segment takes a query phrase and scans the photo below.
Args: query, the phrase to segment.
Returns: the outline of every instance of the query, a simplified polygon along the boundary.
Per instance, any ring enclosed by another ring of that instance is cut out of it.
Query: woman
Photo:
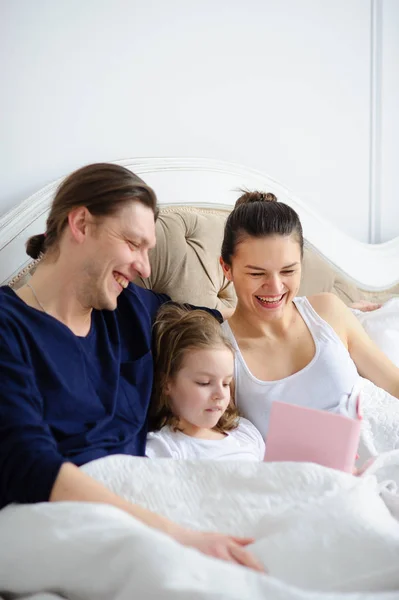
[[[243,415],[255,424],[262,434],[266,434],[271,403],[274,399],[335,412],[343,395],[349,395],[360,374],[393,395],[399,398],[399,371],[369,338],[356,318],[340,299],[329,293],[318,294],[308,298],[298,298],[303,254],[303,233],[298,214],[290,207],[277,201],[274,195],[257,192],[245,192],[238,200],[226,223],[222,248],[221,263],[226,278],[234,283],[238,301],[235,313],[222,326],[236,348],[236,402]]]

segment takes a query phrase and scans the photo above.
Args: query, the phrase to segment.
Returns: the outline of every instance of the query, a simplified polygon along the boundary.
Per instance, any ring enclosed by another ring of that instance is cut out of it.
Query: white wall
[[[371,2],[382,2],[397,20],[399,4],[396,0],[34,0],[0,0],[0,83],[1,154],[0,205],[1,214],[50,181],[85,163],[141,156],[203,156],[237,162],[262,171],[283,182],[322,215],[357,239],[367,241],[369,234],[369,207]],[[380,189],[383,202],[378,204],[382,240],[399,234],[399,220],[393,222],[391,216],[399,186],[397,161],[398,136],[391,133],[392,118],[398,131],[397,103],[388,91],[383,120]],[[399,55],[395,25],[384,22],[384,82],[398,95],[397,67]]]
[[[399,235],[399,0],[384,0],[382,19],[382,48],[381,115],[381,184],[380,191],[381,197],[380,212],[381,239],[390,239]]]

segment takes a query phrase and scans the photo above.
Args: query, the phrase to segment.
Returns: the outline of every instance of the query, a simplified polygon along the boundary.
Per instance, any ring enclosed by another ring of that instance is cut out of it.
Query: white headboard
[[[160,205],[190,205],[219,208],[231,208],[238,196],[237,190],[241,188],[258,189],[275,193],[279,200],[291,205],[300,215],[306,240],[326,258],[363,289],[377,291],[389,288],[399,282],[399,238],[377,245],[366,244],[356,241],[330,224],[309,208],[287,188],[263,173],[239,165],[209,159],[189,158],[138,158],[116,161],[141,176],[156,192]],[[0,284],[6,283],[31,261],[25,253],[25,242],[33,234],[44,232],[47,212],[60,179],[43,188],[6,214],[0,220]]]

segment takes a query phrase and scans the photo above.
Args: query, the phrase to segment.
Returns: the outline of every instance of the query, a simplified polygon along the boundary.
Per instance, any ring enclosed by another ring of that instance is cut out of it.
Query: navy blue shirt
[[[153,362],[151,350],[152,324],[158,308],[170,299],[165,295],[146,290],[130,284],[119,296],[117,309],[113,311],[92,311],[91,329],[86,337],[75,336],[68,327],[51,316],[28,306],[8,286],[0,289],[0,508],[11,502],[35,502],[48,500],[60,467],[66,461],[79,465],[110,454],[144,455],[147,429],[147,415],[153,380]]]

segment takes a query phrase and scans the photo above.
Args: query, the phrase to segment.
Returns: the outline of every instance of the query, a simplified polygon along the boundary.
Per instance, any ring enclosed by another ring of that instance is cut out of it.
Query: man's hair
[[[125,205],[132,202],[139,202],[151,209],[157,218],[157,200],[154,191],[148,186],[139,177],[129,170],[119,165],[108,163],[96,163],[84,167],[77,170],[64,179],[57,191],[51,206],[47,221],[45,233],[32,236],[27,242],[26,251],[29,256],[36,259],[46,252],[57,248],[64,230],[67,226],[69,213],[74,209],[80,207],[86,207],[93,217],[100,218],[114,215]]]

